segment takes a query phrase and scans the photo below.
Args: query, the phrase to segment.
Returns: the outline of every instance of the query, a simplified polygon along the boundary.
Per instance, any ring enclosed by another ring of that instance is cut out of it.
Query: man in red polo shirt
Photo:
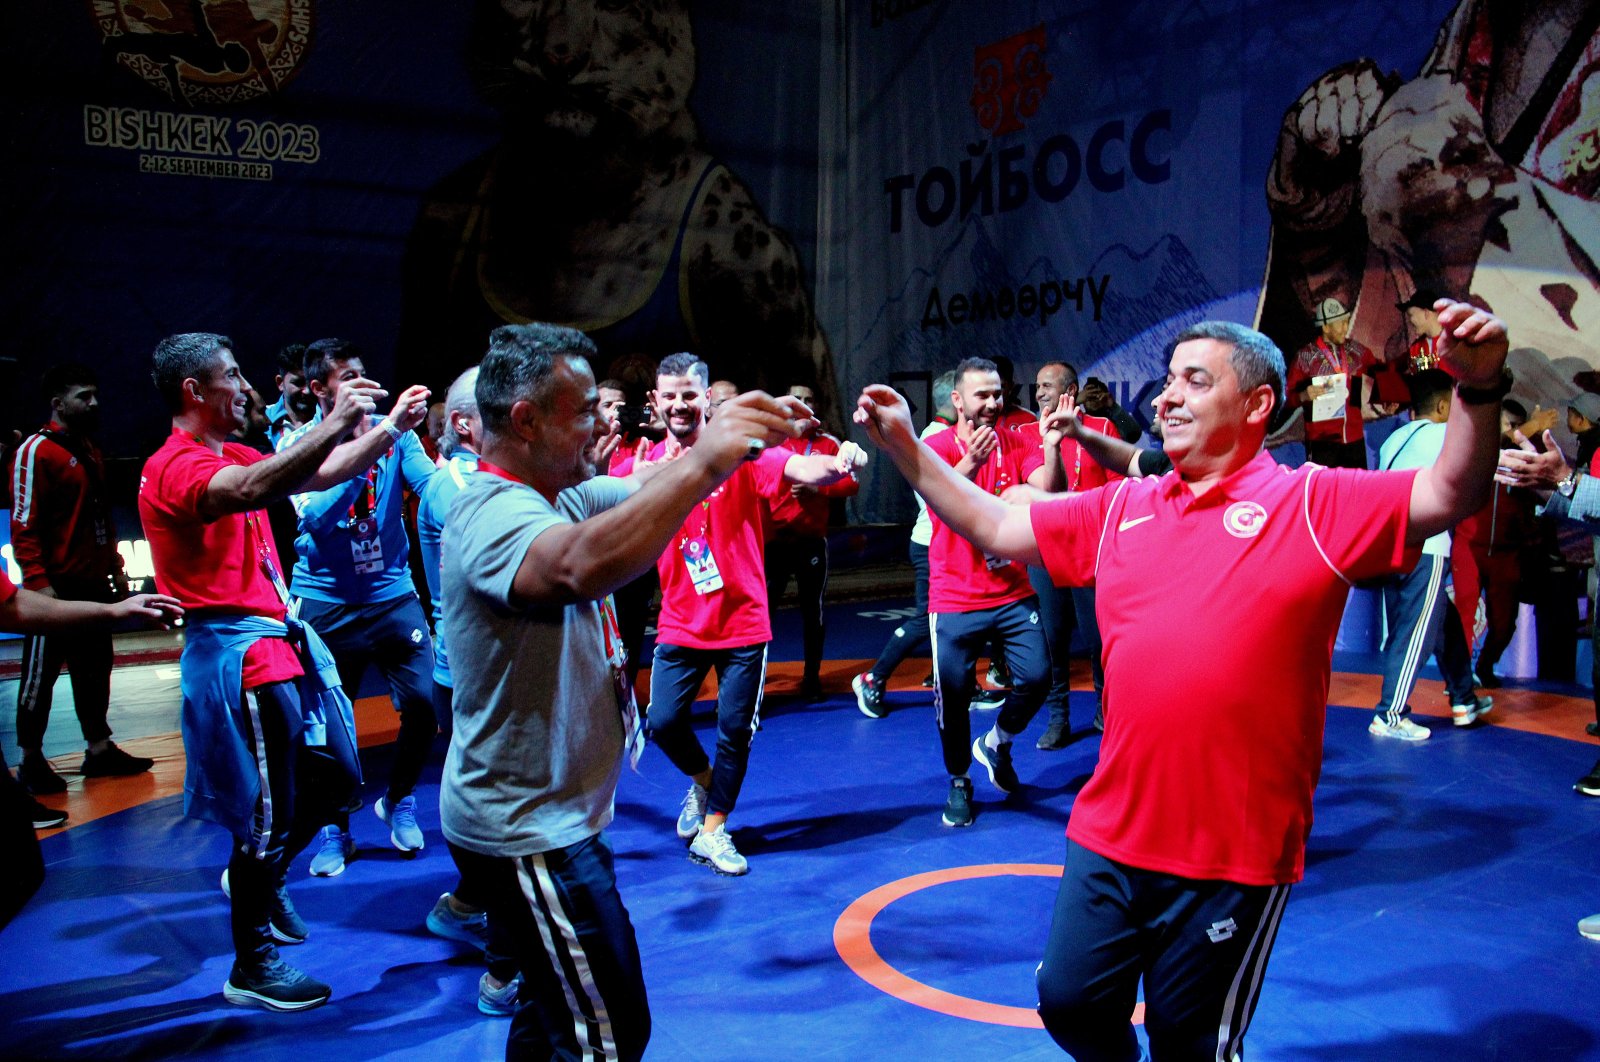
[[[1156,410],[1175,474],[1130,480],[1026,507],[1007,504],[951,472],[936,452],[917,444],[903,398],[882,385],[865,389],[855,414],[938,515],[988,554],[1044,565],[1058,583],[1097,585],[1107,676],[1104,737],[1098,768],[1075,802],[1069,825],[1065,870],[1039,976],[1041,1018],[1054,1039],[1079,1061],[1132,1062],[1141,1055],[1129,1017],[1141,977],[1152,1057],[1238,1059],[1290,884],[1300,878],[1321,754],[1332,647],[1350,583],[1414,565],[1422,542],[1483,504],[1495,466],[1499,402],[1508,386],[1505,327],[1494,317],[1469,305],[1441,302],[1441,364],[1458,380],[1442,452],[1429,469],[1393,472],[1278,466],[1261,446],[1283,393],[1284,360],[1270,339],[1238,324],[1206,321],[1179,334]]]
[[[803,454],[752,444],[752,457],[691,512],[657,564],[662,598],[651,678],[649,722],[652,739],[692,782],[676,825],[679,837],[689,842],[691,857],[725,875],[747,873],[749,864],[734,846],[724,824],[735,805],[748,765],[750,739],[758,725],[767,649],[771,636],[763,553],[764,505],[798,483],[824,487],[850,476],[866,459],[857,444],[846,442],[837,455]],[[709,411],[707,366],[691,353],[669,355],[659,366],[655,396],[657,411],[668,426],[668,437],[648,451],[646,461],[676,460],[697,443]],[[717,673],[718,739],[713,762],[691,727],[690,712],[697,691],[713,667]]]
[[[770,519],[765,555],[769,608],[774,607],[793,578],[802,622],[803,668],[800,697],[813,700],[821,697],[820,668],[824,651],[825,631],[823,600],[828,578],[827,530],[832,499],[855,496],[860,485],[853,473],[835,483],[820,487],[795,483],[768,503]],[[839,453],[841,440],[822,430],[820,421],[812,420],[803,436],[783,440],[778,446],[792,454],[833,456]],[[808,385],[793,385],[787,393],[814,410],[817,396]]]
[[[1042,567],[1029,567],[1029,579],[1040,603],[1040,612],[1050,652],[1050,683],[1044,704],[1049,722],[1035,746],[1042,750],[1060,750],[1072,740],[1069,712],[1070,676],[1070,647],[1075,629],[1081,633],[1090,662],[1092,683],[1097,703],[1095,726],[1101,726],[1103,714],[1099,704],[1104,686],[1099,632],[1095,614],[1094,587],[1057,587]],[[1109,418],[1092,415],[1072,407],[1080,387],[1076,370],[1065,362],[1051,362],[1041,367],[1036,376],[1035,397],[1042,418],[1064,407],[1073,408],[1075,427],[1110,436],[1118,436],[1118,429]],[[1061,441],[1061,465],[1067,492],[1082,492],[1123,477],[1121,473],[1107,470],[1085,450],[1075,432]],[[1019,428],[1020,435],[1042,446],[1043,419],[1037,419]]]
[[[941,821],[952,828],[969,826],[975,815],[969,771],[974,757],[984,766],[992,784],[1005,795],[1020,787],[1012,762],[1011,743],[1037,713],[1048,690],[1050,657],[1035,595],[1024,566],[977,547],[941,519],[934,509],[930,547],[929,609],[935,673],[935,707],[945,768],[951,780]],[[1060,431],[1047,430],[1041,447],[1000,423],[1005,391],[994,361],[969,357],[957,366],[951,401],[958,418],[955,426],[926,439],[932,453],[989,496],[998,497],[1022,486],[1048,491],[1062,488]],[[994,643],[1010,670],[1011,689],[991,730],[973,740],[969,714],[976,660],[984,647]]]
[[[425,417],[427,390],[418,386],[404,391],[380,429],[340,444],[386,393],[365,378],[346,382],[333,409],[293,447],[270,457],[227,438],[245,422],[249,388],[226,337],[204,332],[168,336],[154,350],[152,378],[172,414],[172,433],[143,469],[138,504],[160,591],[181,600],[189,621],[180,669],[184,698],[181,718],[186,756],[185,813],[229,828],[235,840],[223,887],[230,897],[235,962],[222,990],[228,1003],[290,1012],[325,1003],[332,989],[279,959],[276,945],[301,943],[308,932],[289,899],[285,881],[288,865],[322,823],[324,788],[347,791],[331,779],[339,772],[355,772],[353,722],[345,733],[337,694],[316,685],[317,670],[304,667],[301,654],[323,649],[309,628],[285,620],[289,596],[264,507],[297,491],[328,489],[365,472],[390,446],[395,433],[408,431]]]

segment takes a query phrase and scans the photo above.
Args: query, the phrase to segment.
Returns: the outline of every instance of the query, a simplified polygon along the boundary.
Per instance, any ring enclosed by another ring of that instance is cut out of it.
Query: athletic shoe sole
[[[1579,932],[1582,936],[1588,939],[1593,940],[1600,941],[1600,927],[1592,929],[1585,929],[1580,922]]]
[[[425,849],[425,840],[419,842],[414,848],[406,846],[399,840],[390,823],[389,810],[385,798],[379,798],[374,807],[374,812],[383,823],[391,828],[390,838],[392,846],[402,852],[408,854]]]
[[[1588,783],[1584,780],[1581,780],[1572,787],[1577,792],[1584,795],[1594,797],[1600,797],[1600,782]]]
[[[1368,730],[1371,735],[1413,743],[1419,742],[1427,739],[1431,733],[1424,728],[1422,733],[1413,735],[1375,721],[1369,724]]]
[[[748,868],[738,871],[729,871],[722,868],[709,859],[690,851],[688,855],[690,860],[698,864],[707,866],[720,876],[736,877],[748,874]]]
[[[852,688],[855,694],[858,709],[869,718],[877,719],[882,718],[887,714],[880,701],[876,711],[868,704],[864,692],[865,684],[859,675],[852,680]]]
[[[973,747],[973,755],[978,762],[985,766],[990,782],[1002,793],[1009,795],[1014,791],[1005,787],[997,779],[995,767],[989,758],[990,751],[981,736],[975,739]]]
[[[331,998],[331,993],[312,1000],[291,1002],[276,999],[254,991],[234,986],[229,979],[223,986],[223,994],[226,1001],[234,1005],[259,1008],[280,1012],[294,1012],[308,1010],[323,1005]]]
[[[487,948],[484,938],[475,934],[469,929],[439,917],[430,911],[424,923],[430,932],[439,937],[468,945],[482,952]]]
[[[975,819],[971,818],[964,822],[955,822],[941,814],[941,822],[945,827],[956,828],[962,828],[969,827]]]

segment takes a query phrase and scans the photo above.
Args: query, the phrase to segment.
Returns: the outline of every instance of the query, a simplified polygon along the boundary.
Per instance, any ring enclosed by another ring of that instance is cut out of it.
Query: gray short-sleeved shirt
[[[509,603],[515,574],[534,538],[554,526],[580,521],[620,503],[631,491],[623,481],[602,476],[560,493],[554,507],[534,489],[495,474],[474,475],[452,505],[442,542],[443,617],[454,673],[454,730],[445,765],[440,797],[442,829],[448,840],[469,850],[495,856],[522,856],[568,846],[595,835],[611,821],[623,750],[623,731],[615,683],[607,657],[600,601],[522,608]]]

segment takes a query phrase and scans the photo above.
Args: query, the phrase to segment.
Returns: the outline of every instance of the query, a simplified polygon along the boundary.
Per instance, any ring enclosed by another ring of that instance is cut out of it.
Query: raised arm
[[[1086,453],[1099,464],[1110,471],[1133,478],[1140,478],[1142,474],[1138,461],[1142,448],[1113,435],[1102,433],[1083,424],[1075,398],[1069,394],[1063,394],[1057,411],[1069,418],[1061,421],[1060,426],[1064,436],[1075,439]]]
[[[854,476],[856,469],[864,467],[867,463],[867,454],[853,441],[844,441],[837,454],[814,453],[806,455],[797,454],[789,458],[785,464],[783,472],[784,479],[793,484],[816,487],[825,487]]]
[[[796,403],[749,391],[724,403],[704,426],[695,445],[676,458],[657,467],[625,502],[581,522],[556,526],[538,535],[531,543],[513,581],[513,595],[520,604],[564,604],[602,597],[650,569],[665,550],[673,546],[682,524],[692,510],[735,471],[748,456],[753,439],[769,446],[799,434],[801,422],[795,416]]]
[[[407,431],[426,416],[427,389],[419,387],[407,388],[391,413],[379,427],[345,443],[340,442],[360,421],[375,411],[377,401],[388,393],[371,381],[359,378],[343,384],[333,411],[288,447],[266,459],[247,466],[227,466],[214,474],[199,505],[201,516],[211,520],[230,513],[254,511],[297,492],[323,491],[365,471],[394,441],[396,433]]]
[[[906,399],[885,385],[869,385],[861,393],[854,416],[855,422],[865,427],[872,441],[883,450],[941,520],[983,552],[1034,565],[1041,563],[1028,508],[1009,504],[985,492],[952,468],[915,436]]]
[[[1441,300],[1436,304],[1442,329],[1439,344],[1440,366],[1456,378],[1458,389],[1453,397],[1441,451],[1435,463],[1419,472],[1415,479],[1410,500],[1408,543],[1417,546],[1431,536],[1447,529],[1486,504],[1492,485],[1498,452],[1500,403],[1498,398],[1464,402],[1461,387],[1493,393],[1500,384],[1508,346],[1504,324],[1492,314],[1464,303]]]

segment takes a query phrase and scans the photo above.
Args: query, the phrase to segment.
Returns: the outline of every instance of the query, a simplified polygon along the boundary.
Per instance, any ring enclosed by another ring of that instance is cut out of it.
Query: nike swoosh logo
[[[1150,520],[1154,519],[1154,514],[1124,520],[1119,525],[1119,532],[1124,531]]]

